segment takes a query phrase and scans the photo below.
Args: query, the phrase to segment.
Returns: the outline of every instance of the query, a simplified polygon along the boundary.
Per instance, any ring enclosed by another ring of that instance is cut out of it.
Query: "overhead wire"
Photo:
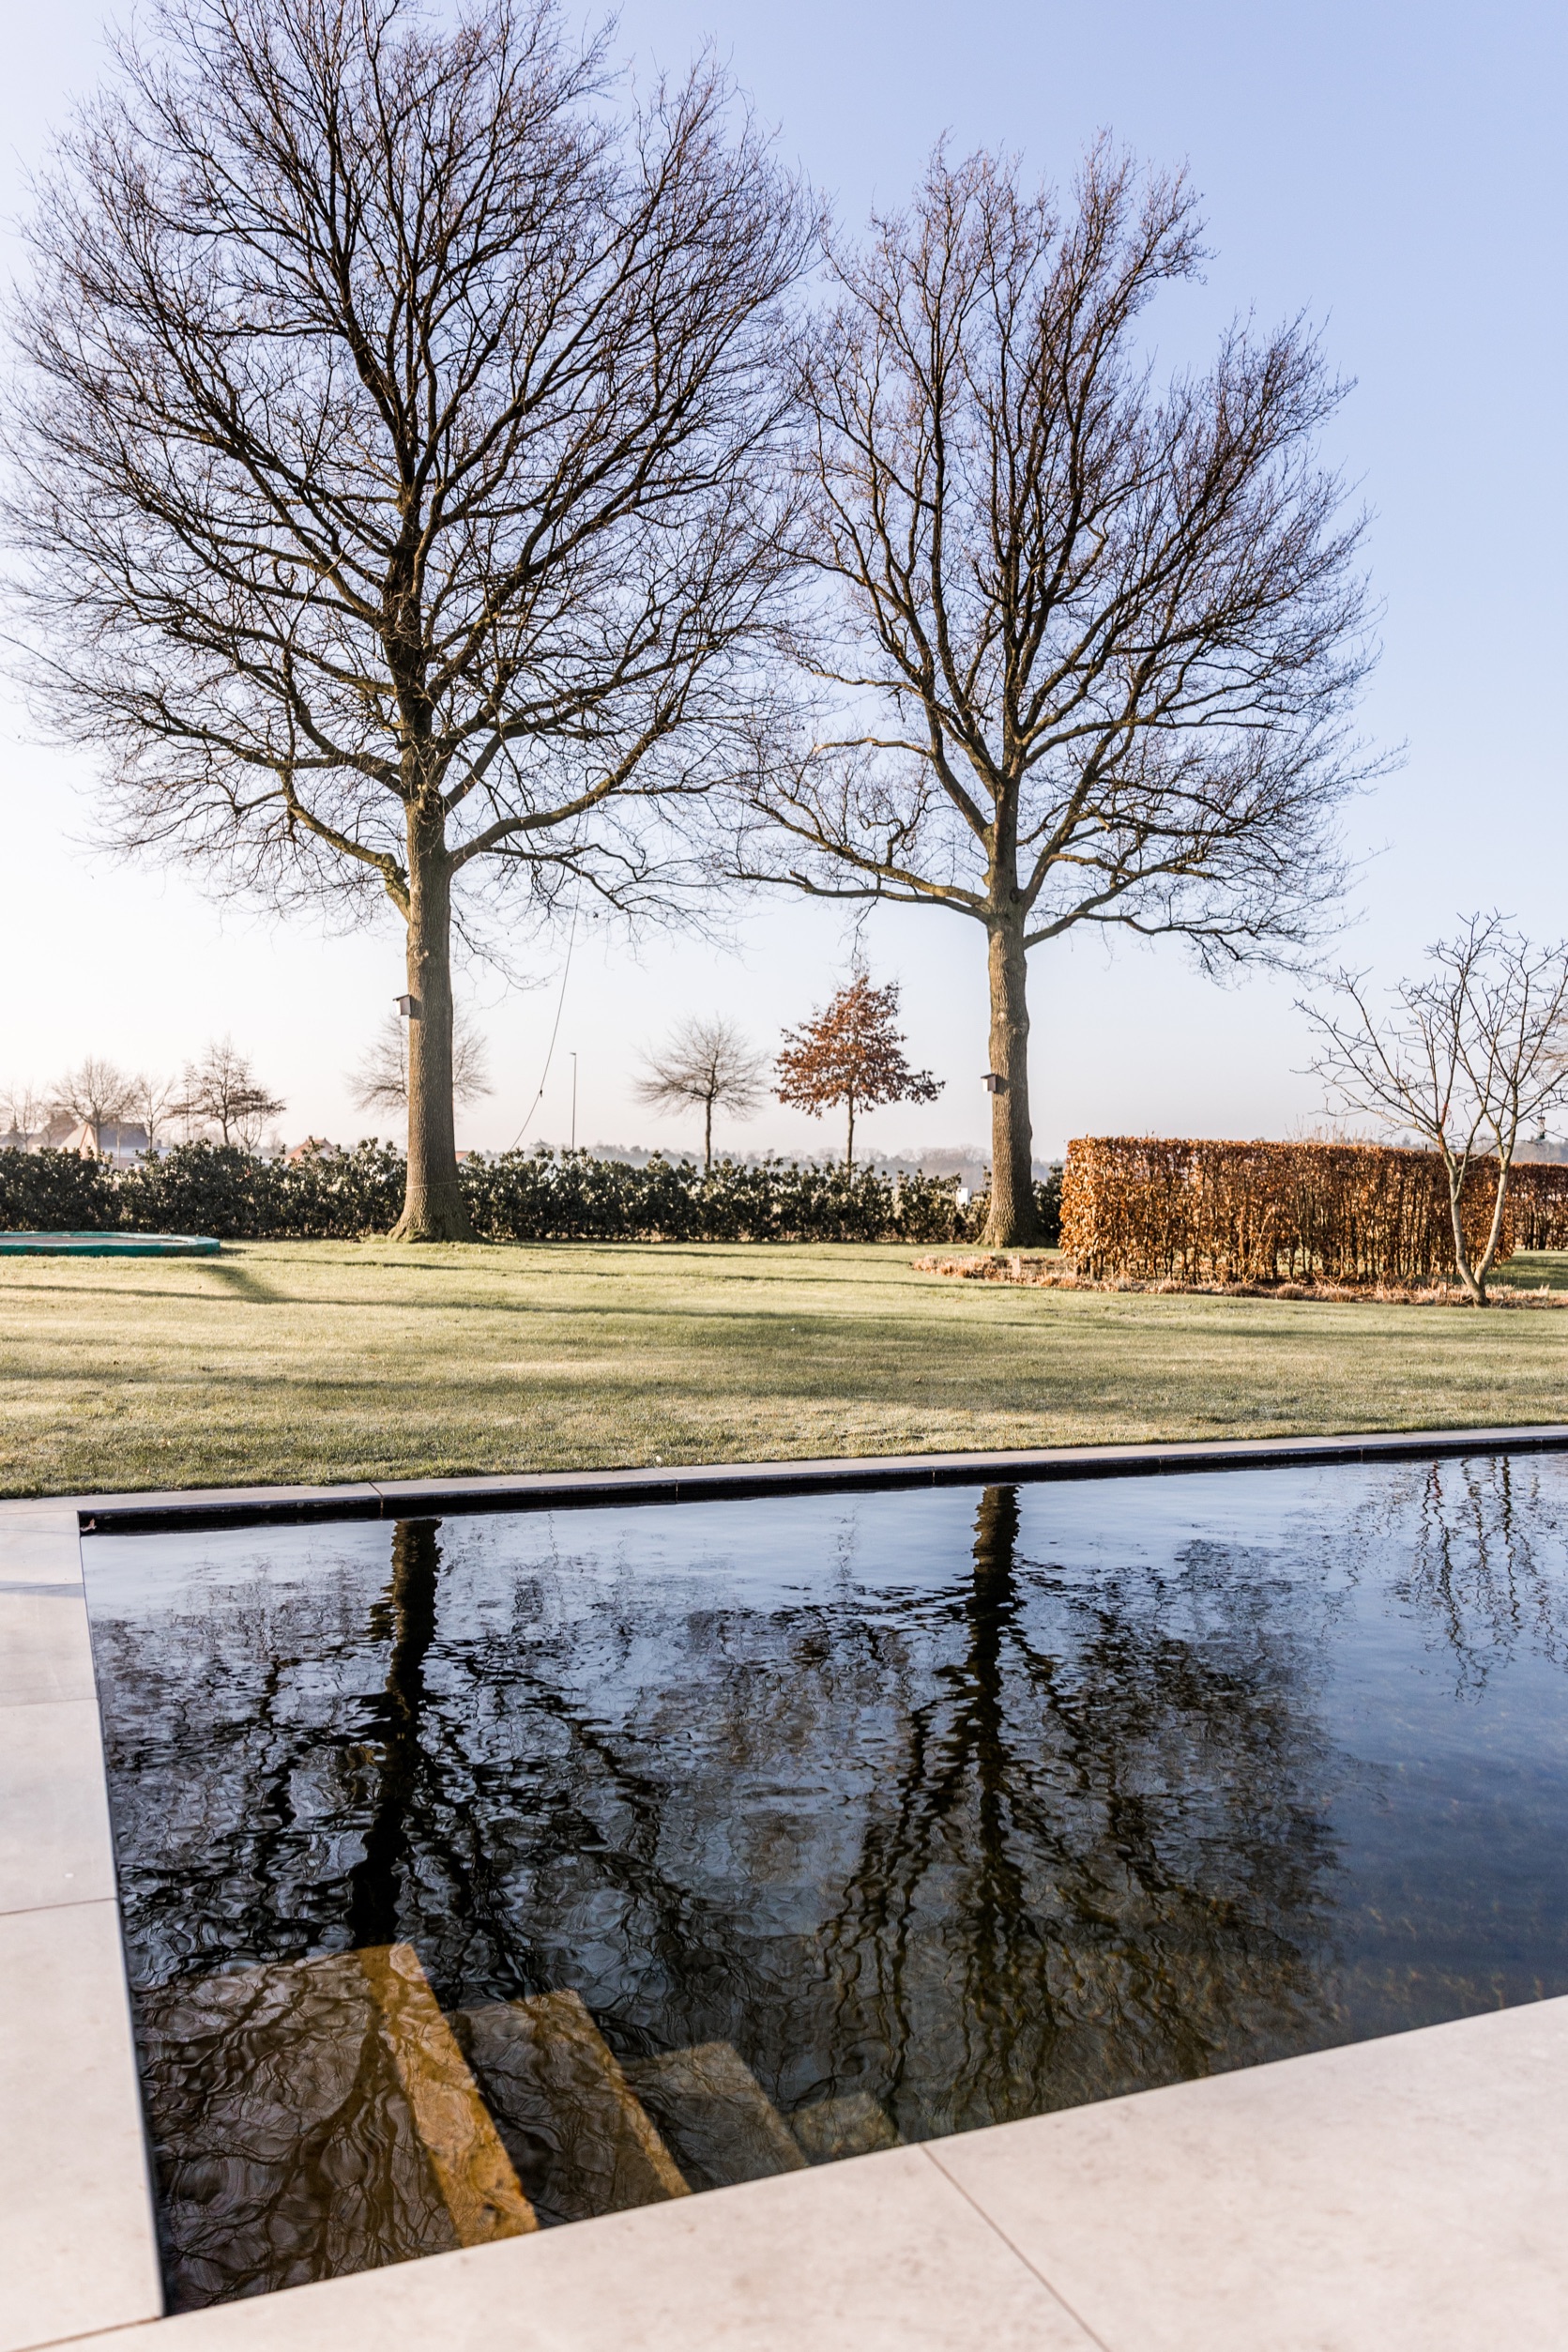
[[[554,1023],[540,1085],[526,1110],[510,1150],[517,1148],[543,1096],[558,1036],[572,954],[581,892],[574,897],[567,947]]]

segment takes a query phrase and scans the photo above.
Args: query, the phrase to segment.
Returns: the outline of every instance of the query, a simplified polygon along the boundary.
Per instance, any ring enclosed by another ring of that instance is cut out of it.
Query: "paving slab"
[[[579,1506],[603,1501],[692,1501],[829,1489],[943,1485],[989,1479],[1050,1480],[1241,1467],[1429,1457],[1480,1451],[1568,1450],[1568,1425],[1537,1425],[1522,1428],[1351,1432],[1315,1436],[909,1454],[893,1457],[836,1457],[732,1463],[373,1482],[388,1512],[412,1509]]]
[[[154,2329],[123,2329],[94,2352],[1098,2352],[1092,2339],[918,2147],[638,2208],[521,2238],[183,2315]]]
[[[96,1690],[87,1612],[82,1585],[0,1580],[0,1709],[94,1699]]]
[[[83,1580],[80,1539],[74,1516],[57,1515],[53,1520],[15,1521],[0,1526],[0,1586],[80,1584]]]
[[[1112,2352],[1562,2352],[1568,2327],[1568,1999],[1557,1999],[932,2143],[930,2155]]]
[[[96,2329],[119,2329],[158,2315],[162,2303],[116,1909],[111,1901],[96,1901],[0,1917],[0,2352],[16,2352]]]
[[[91,1697],[68,1701],[0,1707],[0,1914],[113,1899],[116,1893],[99,1708]]]
[[[0,1502],[0,1541],[11,1531],[44,1530],[65,1528],[75,1533],[79,1516],[76,1504],[69,1499],[40,1498],[13,1499]]]

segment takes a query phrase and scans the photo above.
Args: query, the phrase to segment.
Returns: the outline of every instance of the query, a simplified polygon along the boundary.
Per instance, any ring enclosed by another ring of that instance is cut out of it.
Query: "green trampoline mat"
[[[0,1232],[0,1254],[29,1255],[69,1255],[126,1257],[207,1256],[218,1254],[221,1245],[216,1238],[175,1234],[55,1231],[52,1232]]]

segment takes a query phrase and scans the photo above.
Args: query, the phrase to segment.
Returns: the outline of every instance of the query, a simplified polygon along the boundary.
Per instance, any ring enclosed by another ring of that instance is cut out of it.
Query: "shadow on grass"
[[[68,1303],[87,1298],[112,1299],[121,1305],[146,1302],[185,1306],[200,1305],[208,1294],[197,1284],[180,1290],[141,1285],[131,1287],[112,1282],[61,1284],[38,1281],[29,1283],[7,1280],[0,1284],[0,1302],[12,1296],[33,1295]],[[202,1271],[206,1275],[219,1273],[238,1275],[240,1268],[219,1268],[209,1260]],[[307,1303],[292,1301],[286,1293],[266,1293],[266,1304]]]
[[[249,1304],[299,1306],[309,1303],[265,1284],[244,1264],[208,1260],[201,1267],[204,1276],[227,1290],[231,1295]],[[200,1292],[177,1294],[187,1297],[200,1297]]]

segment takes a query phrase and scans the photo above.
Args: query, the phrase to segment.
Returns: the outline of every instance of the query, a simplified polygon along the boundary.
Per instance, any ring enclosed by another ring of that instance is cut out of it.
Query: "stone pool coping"
[[[1443,1458],[1474,1452],[1568,1450],[1568,1424],[1449,1430],[1428,1430],[869,1457],[353,1482],[334,1487],[284,1486],[137,1491],[61,1499],[59,1506],[76,1509],[84,1534],[188,1527],[296,1522],[332,1519],[394,1519],[434,1509],[484,1511],[738,1499],[818,1491],[895,1490],[921,1487],[1149,1475],[1213,1470]]]
[[[1568,1999],[1557,1999],[1121,2099],[173,2319],[164,2318],[132,2044],[81,1553],[84,1530],[637,1501],[1198,1469],[1568,1448],[1568,1427],[712,1469],[61,1500],[0,1505],[0,2352],[69,2344],[134,2352],[1455,2352],[1482,2345],[1557,2352],[1568,2309]]]

